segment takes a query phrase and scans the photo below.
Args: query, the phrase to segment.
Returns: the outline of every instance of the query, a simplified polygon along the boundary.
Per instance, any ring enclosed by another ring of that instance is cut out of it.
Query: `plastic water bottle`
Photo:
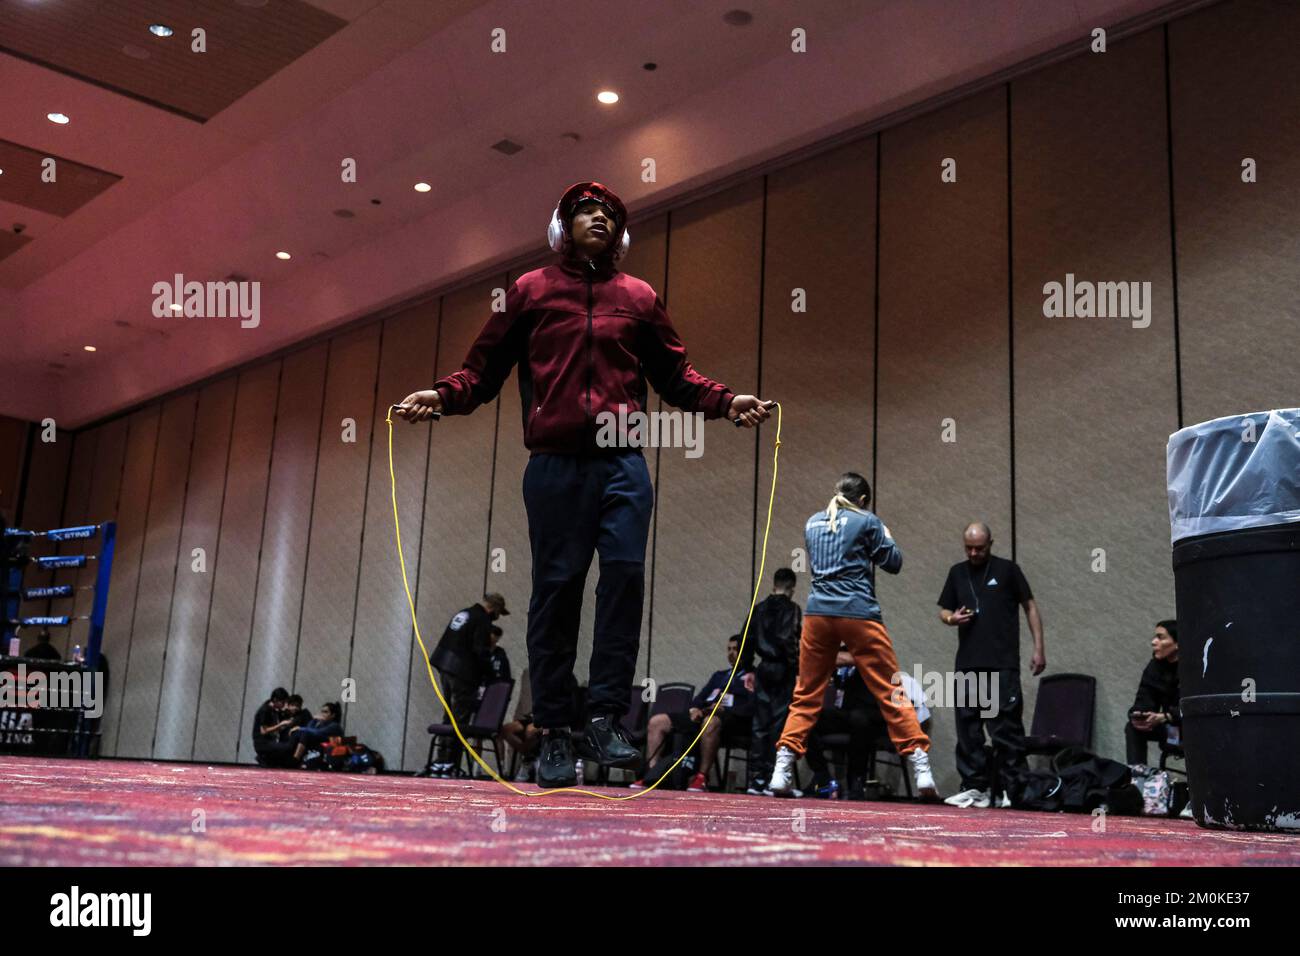
[[[9,639],[7,652],[8,656],[15,657],[20,657],[20,639],[16,636],[11,636]]]
[[[72,653],[72,659],[73,663],[80,664],[84,663],[84,657],[81,646],[80,644],[75,644]]]
[[[575,762],[576,780],[576,784],[580,786],[584,785],[584,762],[580,759]]]

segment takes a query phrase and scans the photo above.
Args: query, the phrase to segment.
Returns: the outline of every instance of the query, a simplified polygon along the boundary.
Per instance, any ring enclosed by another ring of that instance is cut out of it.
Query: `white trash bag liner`
[[[1224,417],[1184,428],[1170,436],[1167,448],[1167,478],[1172,544],[1189,537],[1300,521],[1300,409],[1284,409]]]

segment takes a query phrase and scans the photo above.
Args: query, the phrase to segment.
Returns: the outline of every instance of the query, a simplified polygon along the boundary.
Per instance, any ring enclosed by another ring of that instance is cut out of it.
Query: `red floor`
[[[0,865],[243,865],[247,864],[726,865],[870,864],[875,865],[1299,865],[1300,836],[1207,831],[1186,820],[1109,818],[1104,832],[1094,832],[1092,817],[885,803],[857,803],[657,792],[620,804],[569,794],[524,799],[489,781],[475,783],[180,764],[0,757]],[[200,818],[206,831],[193,832]]]

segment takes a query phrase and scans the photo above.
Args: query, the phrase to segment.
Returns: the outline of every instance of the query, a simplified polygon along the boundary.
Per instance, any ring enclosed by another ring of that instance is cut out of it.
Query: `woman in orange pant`
[[[896,656],[883,622],[874,589],[875,566],[893,574],[901,570],[902,556],[887,527],[869,509],[871,488],[864,476],[851,472],[843,474],[826,509],[811,516],[805,526],[805,540],[812,573],[811,593],[803,616],[798,678],[782,736],[778,743],[775,768],[768,788],[779,797],[792,795],[795,763],[805,751],[807,737],[817,721],[841,642],[851,652],[866,686],[876,698],[897,751],[908,759],[918,792],[925,800],[939,799],[928,760],[929,739],[921,729],[909,700],[898,701],[899,684],[893,680],[899,672]]]

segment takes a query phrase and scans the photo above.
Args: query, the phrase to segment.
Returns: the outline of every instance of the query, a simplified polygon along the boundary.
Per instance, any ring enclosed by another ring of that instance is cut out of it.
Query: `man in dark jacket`
[[[457,725],[464,731],[477,709],[479,687],[491,675],[492,621],[509,614],[502,594],[487,593],[481,601],[460,611],[451,619],[429,661],[439,671],[439,683]],[[435,760],[424,772],[425,776],[448,777],[458,774],[462,746],[453,736],[439,739]]]
[[[648,283],[620,272],[614,263],[628,250],[627,210],[611,189],[597,182],[580,182],[566,189],[552,215],[547,239],[562,261],[521,275],[506,291],[504,310],[490,317],[459,370],[406,397],[395,411],[412,423],[443,414],[468,414],[496,397],[513,367],[518,364],[524,442],[531,452],[523,482],[533,565],[527,641],[535,720],[544,733],[537,780],[542,787],[570,786],[576,782],[575,754],[604,766],[636,767],[641,756],[623,734],[618,721],[628,708],[638,652],[644,590],[644,559],[653,505],[653,489],[638,439],[626,428],[611,441],[599,420],[613,416],[624,423],[649,409],[647,380],[670,406],[754,428],[770,416],[769,405],[752,395],[735,395],[729,388],[695,371],[659,297]],[[596,551],[600,559],[586,726],[572,737],[574,670],[586,573]]]
[[[1164,620],[1157,624],[1151,641],[1152,655],[1141,676],[1135,700],[1129,711],[1129,719],[1125,726],[1127,761],[1129,765],[1146,764],[1149,741],[1165,742],[1168,738],[1170,727],[1181,727],[1180,692],[1179,688],[1177,623],[1173,620]]]
[[[748,792],[755,795],[764,793],[773,768],[776,744],[786,720],[798,672],[800,639],[802,627],[802,610],[793,599],[797,582],[796,574],[789,567],[776,570],[773,579],[774,592],[755,607],[746,641],[746,659],[757,657],[751,739],[751,748],[747,768],[749,781]]]

